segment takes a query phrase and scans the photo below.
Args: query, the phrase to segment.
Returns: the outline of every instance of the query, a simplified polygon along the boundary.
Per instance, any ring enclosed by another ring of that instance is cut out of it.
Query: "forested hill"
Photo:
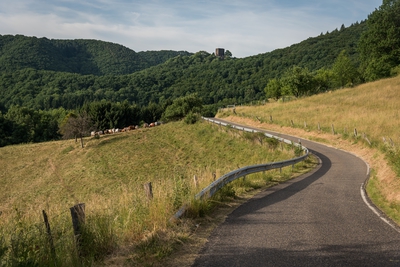
[[[196,92],[206,105],[220,106],[234,103],[238,104],[265,99],[265,88],[269,80],[284,75],[287,70],[294,66],[305,68],[312,72],[322,68],[331,68],[341,51],[345,50],[355,67],[359,64],[356,47],[361,34],[366,28],[366,23],[362,22],[328,32],[289,47],[245,58],[228,57],[223,60],[210,53],[202,51],[189,55],[181,55],[171,58],[164,63],[126,75],[105,75],[101,76],[76,74],[58,71],[72,71],[65,68],[84,68],[86,72],[109,73],[118,72],[118,66],[132,71],[148,64],[149,60],[129,60],[143,58],[141,53],[136,53],[121,46],[104,42],[83,40],[71,41],[53,41],[45,39],[26,38],[21,36],[11,37],[2,37],[2,51],[11,51],[1,55],[0,71],[0,108],[5,112],[11,105],[18,105],[36,109],[52,109],[62,107],[69,109],[74,109],[88,102],[106,100],[116,102],[127,101],[131,104],[146,105],[150,103],[160,103]],[[167,59],[156,52],[150,52],[153,64]],[[19,46],[12,47],[12,41],[4,42],[8,39],[21,39]],[[52,68],[44,66],[53,66],[57,71],[42,70]],[[21,69],[30,65],[31,69]],[[114,70],[101,70],[114,67]],[[84,59],[78,63],[77,58]],[[125,62],[118,65],[117,62]]]
[[[148,68],[162,63],[169,59],[178,55],[190,55],[190,52],[180,51],[159,51],[137,52],[118,44],[95,40],[86,40],[82,39],[72,40],[58,40],[43,38],[29,37],[21,35],[0,35],[0,71],[13,71],[28,68],[32,68],[38,70],[47,70],[61,72],[68,72],[86,75],[90,74],[97,75],[115,75],[128,74]]]

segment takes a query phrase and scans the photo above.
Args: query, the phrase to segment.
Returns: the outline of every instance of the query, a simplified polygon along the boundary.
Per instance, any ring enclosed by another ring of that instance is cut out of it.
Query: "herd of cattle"
[[[111,129],[107,129],[103,131],[92,131],[91,134],[92,137],[107,134],[112,134],[122,132],[126,132],[138,129],[141,127],[138,125],[130,125],[130,126],[122,128],[123,129],[115,128]],[[148,123],[144,123],[142,127],[143,128],[148,128],[157,126],[163,123],[159,122],[154,122],[149,124]]]

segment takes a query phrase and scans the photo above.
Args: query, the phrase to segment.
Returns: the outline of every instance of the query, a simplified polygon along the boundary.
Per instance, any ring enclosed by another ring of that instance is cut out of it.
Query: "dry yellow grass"
[[[373,184],[375,188],[369,188],[369,192],[376,190],[382,197],[383,203],[377,203],[383,210],[390,209],[395,213],[394,219],[400,224],[400,211],[396,207],[400,207],[400,180],[394,170],[393,166],[389,166],[384,153],[378,148],[384,146],[393,151],[398,151],[400,146],[400,77],[386,79],[366,84],[353,88],[348,88],[300,99],[285,103],[279,102],[268,103],[264,106],[248,107],[236,107],[236,117],[229,108],[222,111],[216,116],[233,121],[245,123],[279,132],[283,132],[326,143],[354,153],[368,162],[375,174],[372,178],[378,182]],[[370,147],[367,141],[351,138],[355,128],[360,136],[365,135],[374,146]],[[332,125],[338,134],[332,135]],[[323,131],[318,131],[318,123],[321,127]],[[394,148],[390,141],[393,141]],[[271,115],[273,122],[270,121]]]
[[[106,237],[119,245],[118,255],[123,254],[121,258],[135,260],[130,245],[139,243],[143,240],[151,240],[156,236],[166,236],[174,242],[180,239],[180,230],[170,230],[168,223],[169,219],[183,203],[192,201],[194,195],[213,181],[213,172],[218,177],[238,167],[292,158],[294,154],[292,150],[271,150],[268,145],[252,142],[228,127],[221,127],[202,122],[192,125],[177,122],[163,125],[154,128],[104,136],[100,138],[86,138],[84,150],[73,140],[11,146],[0,148],[0,235],[4,234],[7,246],[10,236],[26,229],[32,234],[30,226],[35,225],[33,233],[38,229],[43,229],[42,209],[46,211],[56,237],[58,255],[68,254],[67,244],[73,250],[71,217],[68,208],[83,201],[86,205],[87,224],[91,225],[95,222],[99,223],[102,231],[111,232]],[[145,196],[143,184],[152,181],[154,197],[150,202]],[[37,238],[33,236],[19,241],[24,246]],[[73,258],[66,256],[61,262],[73,262]],[[161,244],[167,249],[166,255],[171,249],[168,244]],[[198,179],[198,188],[193,181],[194,174]],[[265,177],[260,177],[259,182],[265,185]],[[105,217],[106,226],[101,226]],[[162,248],[157,253],[164,253]],[[99,229],[95,224],[93,229]]]

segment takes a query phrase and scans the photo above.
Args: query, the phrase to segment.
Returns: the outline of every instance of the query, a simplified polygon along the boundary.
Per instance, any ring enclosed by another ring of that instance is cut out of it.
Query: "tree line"
[[[72,138],[81,138],[90,134],[90,131],[96,131],[117,128],[123,128],[132,125],[141,125],[162,120],[166,122],[176,120],[184,119],[189,123],[193,123],[197,121],[203,109],[202,100],[195,94],[178,98],[173,101],[160,104],[150,103],[149,105],[141,107],[124,102],[101,101],[87,103],[80,108],[75,110],[69,110],[62,108],[54,109],[46,111],[19,106],[11,106],[5,114],[0,111],[0,147],[8,145],[23,143],[39,142]]]

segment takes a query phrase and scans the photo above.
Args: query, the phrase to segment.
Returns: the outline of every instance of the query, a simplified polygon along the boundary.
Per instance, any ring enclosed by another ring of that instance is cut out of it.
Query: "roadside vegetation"
[[[285,102],[272,100],[264,106],[248,107],[235,107],[235,115],[232,109],[225,109],[218,113],[217,117],[226,118],[234,121],[246,119],[250,123],[278,131],[289,132],[298,135],[304,136],[315,141],[331,144],[353,152],[366,159],[372,169],[371,178],[366,189],[373,202],[395,221],[400,225],[400,137],[399,133],[400,125],[400,99],[398,95],[400,88],[400,76],[396,77],[385,79],[361,85],[357,87],[337,90],[309,97],[296,99]]]
[[[0,266],[90,266],[106,261],[109,265],[125,263],[132,266],[153,266],[161,262],[189,240],[195,228],[196,220],[209,214],[217,204],[251,190],[278,183],[306,170],[313,163],[311,159],[292,168],[251,175],[227,186],[211,200],[200,202],[194,200],[194,195],[217,178],[230,171],[244,166],[293,158],[295,153],[291,146],[281,146],[278,142],[266,139],[260,142],[260,135],[240,132],[229,127],[222,127],[199,121],[193,125],[181,121],[164,124],[160,126],[111,135],[105,135],[98,138],[85,138],[85,149],[73,140],[60,141],[0,147],[0,164],[2,168],[0,175]],[[70,208],[79,203],[85,203],[85,223],[81,231],[78,248],[75,242],[71,219]],[[184,204],[190,205],[184,218],[176,222],[169,222],[172,215]],[[51,229],[51,241],[43,222],[43,210],[47,214]],[[147,197],[143,185],[152,182],[153,199]]]

